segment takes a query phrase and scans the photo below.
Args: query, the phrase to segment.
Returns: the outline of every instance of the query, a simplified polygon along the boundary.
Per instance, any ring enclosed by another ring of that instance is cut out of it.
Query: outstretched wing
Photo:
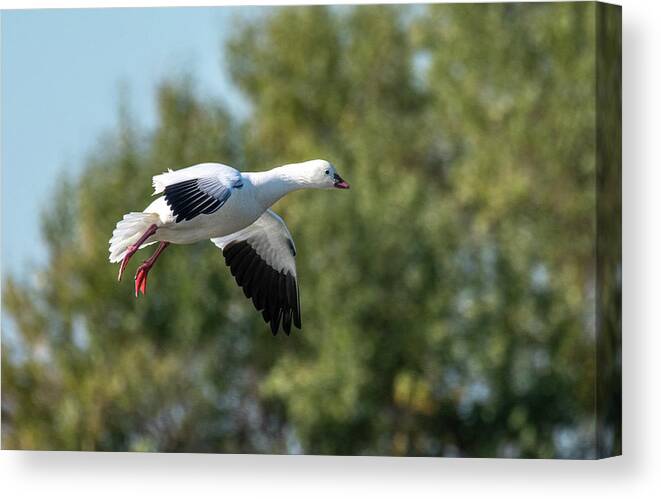
[[[239,189],[243,186],[241,173],[230,167],[220,164],[207,163],[198,165],[180,170],[167,172],[152,178],[156,193],[163,192],[165,199],[175,218],[175,223],[190,220],[202,214],[211,214],[218,210],[226,203],[234,189]]]
[[[295,262],[296,250],[290,234],[283,220],[271,210],[267,210],[259,219],[245,229],[223,237],[211,239],[214,244],[222,249],[225,261],[236,281],[243,290],[247,298],[251,298],[257,310],[261,311],[265,322],[269,323],[273,334],[277,334],[280,324],[286,334],[290,334],[292,322],[297,328],[301,329],[300,299]]]

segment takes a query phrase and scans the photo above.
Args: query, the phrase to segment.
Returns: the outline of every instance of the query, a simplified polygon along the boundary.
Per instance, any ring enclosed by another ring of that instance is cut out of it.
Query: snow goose
[[[299,290],[295,262],[296,249],[292,238],[283,220],[270,209],[275,202],[290,192],[301,189],[349,189],[348,183],[341,178],[332,164],[324,160],[314,160],[301,163],[284,165],[265,172],[241,172],[229,166],[216,163],[205,163],[174,171],[170,170],[153,178],[154,195],[162,194],[142,212],[127,213],[117,224],[110,242],[110,262],[120,263],[118,278],[120,280],[131,257],[140,249],[150,244],[159,243],[155,252],[139,266],[135,275],[135,296],[146,293],[147,275],[162,252],[171,244],[190,244],[208,238],[221,249],[226,263],[238,284],[276,334],[281,324],[285,333],[290,334],[292,323],[300,329],[301,323]]]

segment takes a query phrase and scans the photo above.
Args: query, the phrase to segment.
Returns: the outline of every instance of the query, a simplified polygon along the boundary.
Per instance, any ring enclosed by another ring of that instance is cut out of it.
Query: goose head
[[[323,189],[330,189],[334,188],[341,189],[350,189],[349,185],[337,172],[335,167],[329,161],[318,159],[305,162],[300,164],[305,173],[306,181],[309,187]]]

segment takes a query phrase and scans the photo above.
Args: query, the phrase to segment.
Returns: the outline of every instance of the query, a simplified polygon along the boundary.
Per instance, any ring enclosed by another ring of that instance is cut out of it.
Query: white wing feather
[[[229,166],[218,163],[204,163],[174,171],[170,170],[158,175],[153,176],[152,183],[154,190],[154,195],[162,193],[168,185],[176,184],[183,181],[201,178],[217,178],[220,182],[228,187],[232,187],[234,183],[241,179],[241,173],[237,170]]]
[[[278,271],[290,272],[296,278],[296,268],[295,261],[296,249],[291,235],[282,218],[269,208],[259,219],[249,226],[241,230],[226,236],[210,239],[219,249],[224,249],[227,244],[237,241],[247,241],[264,260],[273,268]]]

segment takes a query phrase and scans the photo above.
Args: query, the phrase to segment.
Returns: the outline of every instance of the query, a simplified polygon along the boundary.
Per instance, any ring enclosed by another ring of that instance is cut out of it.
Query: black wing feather
[[[190,220],[201,214],[209,214],[213,213],[222,207],[229,198],[231,194],[231,190],[214,178],[200,178],[187,180],[166,186],[164,190],[164,195],[167,203],[175,216],[175,224],[185,220]]]
[[[270,266],[255,250],[248,241],[235,241],[225,246],[223,250],[223,255],[228,266],[237,283],[243,290],[247,298],[251,299],[256,309],[261,312],[264,321],[270,325],[271,330],[274,335],[279,331],[281,324],[285,334],[290,335],[292,321],[297,328],[301,329],[300,310],[300,299],[296,279],[291,272],[278,271]]]

